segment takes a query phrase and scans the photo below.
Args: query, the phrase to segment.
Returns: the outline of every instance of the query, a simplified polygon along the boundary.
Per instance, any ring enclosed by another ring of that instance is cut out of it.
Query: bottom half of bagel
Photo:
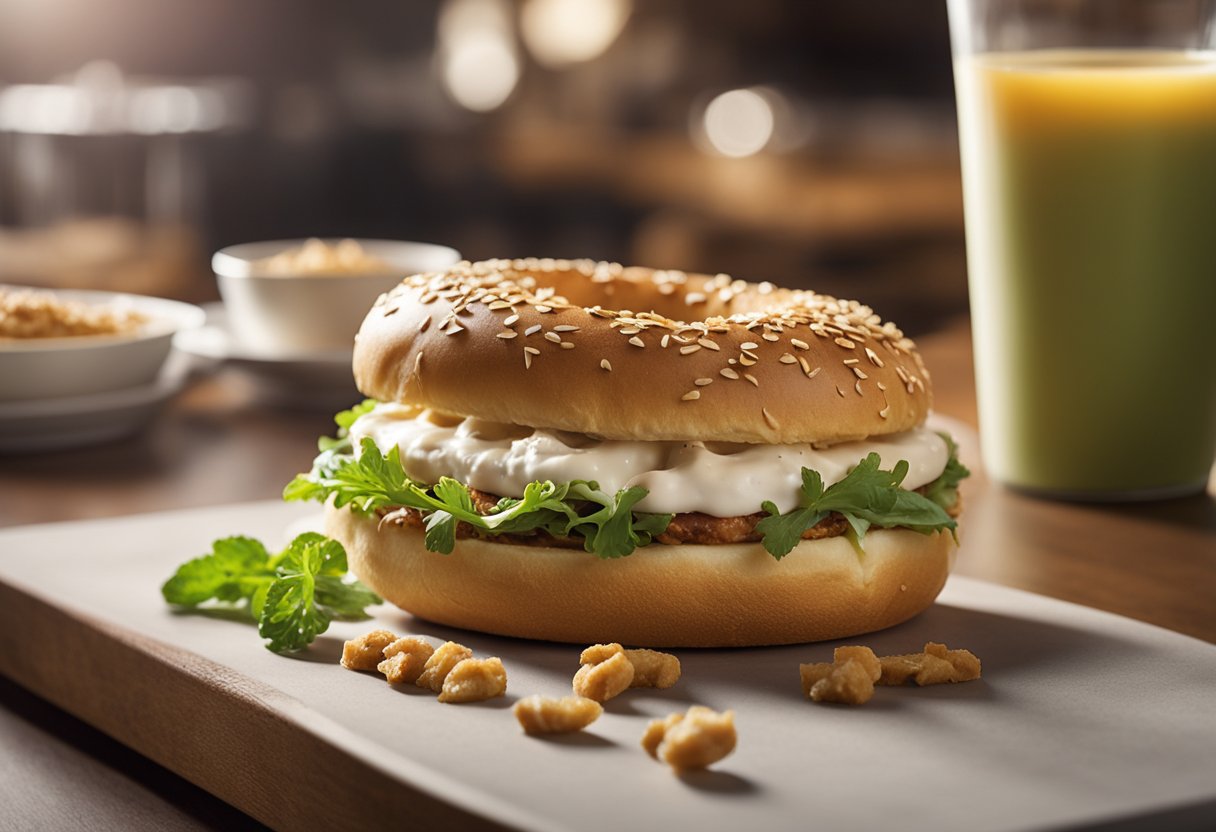
[[[841,638],[879,630],[907,620],[930,605],[942,589],[958,548],[949,531],[925,535],[902,529],[873,529],[866,534],[862,554],[843,536],[803,541],[779,562],[758,543],[714,545],[650,545],[622,558],[607,561],[577,549],[499,543],[475,538],[459,539],[451,555],[427,551],[421,529],[379,523],[377,518],[327,506],[326,531],[346,546],[350,568],[360,579],[388,601],[418,617],[441,624],[507,636],[585,644],[614,642],[645,647],[724,647],[787,644]]]

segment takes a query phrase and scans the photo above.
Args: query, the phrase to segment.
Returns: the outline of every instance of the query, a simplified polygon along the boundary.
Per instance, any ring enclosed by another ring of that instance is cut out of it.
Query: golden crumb
[[[89,305],[77,302],[61,300],[51,292],[27,290],[16,291],[0,288],[0,339],[32,339],[108,335],[134,335],[149,319],[139,312],[114,305]]]
[[[944,644],[928,642],[921,653],[882,657],[880,661],[882,670],[878,685],[901,685],[911,681],[918,685],[926,685],[970,681],[981,678],[981,662],[974,654],[964,649],[949,650]]]
[[[383,648],[384,660],[377,665],[377,670],[382,673],[390,684],[406,684],[416,682],[434,652],[434,648],[424,639],[414,636],[407,636],[395,640]]]
[[[875,685],[893,686],[911,682],[921,685],[968,681],[980,678],[981,667],[979,659],[967,650],[948,650],[944,644],[929,642],[921,653],[879,657],[867,646],[848,646],[836,648],[832,663],[800,664],[799,669],[803,694],[813,701],[860,705],[872,699]]]
[[[654,758],[665,762],[678,772],[705,768],[722,759],[736,749],[737,739],[733,710],[720,713],[703,706],[691,706],[685,714],[674,713],[663,719],[650,722],[641,740],[642,747]]]
[[[449,641],[437,649],[426,662],[423,670],[415,682],[419,687],[428,688],[439,694],[443,689],[444,680],[457,664],[466,659],[471,659],[473,655],[472,651],[463,645]]]
[[[602,702],[609,700],[630,687],[634,677],[634,668],[624,652],[617,652],[605,660],[595,664],[584,664],[576,673],[573,680],[573,690],[576,695]]]
[[[344,643],[342,656],[340,662],[343,667],[353,670],[364,671],[375,671],[383,656],[382,652],[385,647],[396,640],[397,636],[391,632],[383,629],[376,629],[356,639],[349,640]]]
[[[378,273],[392,270],[391,264],[366,252],[357,240],[344,239],[333,246],[319,239],[313,238],[308,240],[301,246],[284,251],[256,262],[255,267],[259,274],[275,276],[328,275]]]
[[[566,733],[572,733],[583,729],[596,720],[603,712],[602,706],[596,701],[583,697],[573,696],[554,698],[533,695],[516,702],[513,712],[525,732],[532,735]]]
[[[484,659],[467,658],[458,662],[444,678],[437,701],[454,704],[488,700],[505,694],[507,687],[507,675],[500,658],[491,657]]]
[[[633,666],[634,672],[630,687],[635,688],[642,687],[664,689],[672,687],[679,680],[681,673],[681,666],[678,658],[672,654],[646,649],[631,649],[624,651],[626,657]]]

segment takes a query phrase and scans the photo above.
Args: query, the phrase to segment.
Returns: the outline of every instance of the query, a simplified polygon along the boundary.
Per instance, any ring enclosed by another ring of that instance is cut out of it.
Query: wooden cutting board
[[[433,625],[386,608],[375,623],[339,624],[297,659],[266,652],[251,626],[221,617],[173,613],[160,601],[159,586],[179,562],[208,550],[213,538],[245,533],[279,546],[305,515],[303,507],[262,503],[119,519],[0,531],[0,672],[273,827],[347,829],[390,826],[544,830],[898,828],[1027,830],[1140,818],[1148,828],[1168,816],[1171,828],[1199,828],[1216,818],[1216,723],[1211,709],[1216,647],[1148,625],[973,580],[953,578],[936,606],[910,623],[860,640],[882,653],[911,652],[930,639],[971,649],[984,660],[984,680],[955,686],[879,690],[871,703],[857,709],[810,704],[800,693],[797,664],[830,659],[832,643],[758,650],[679,650],[685,676],[669,691],[632,691],[608,703],[605,715],[584,734],[547,741],[523,736],[508,707],[527,694],[564,695],[577,664],[578,648],[486,636]],[[444,705],[422,690],[396,691],[374,676],[349,672],[336,664],[342,641],[376,626],[466,643],[479,655],[499,655],[509,674],[509,697],[477,705]],[[637,743],[648,721],[696,703],[737,711],[739,750],[709,772],[677,778],[646,756]]]

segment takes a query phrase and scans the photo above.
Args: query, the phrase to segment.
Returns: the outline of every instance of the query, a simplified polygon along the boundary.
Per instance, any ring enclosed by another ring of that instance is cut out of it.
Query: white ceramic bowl
[[[452,248],[426,243],[356,239],[364,252],[391,265],[391,271],[326,275],[271,275],[258,272],[259,262],[286,250],[302,247],[304,239],[248,243],[225,248],[213,255],[212,264],[233,334],[245,350],[268,357],[284,358],[329,351],[353,349],[353,338],[376,298],[413,273],[442,270],[460,261],[460,254]],[[334,245],[340,241],[331,238],[325,242]]]
[[[92,305],[120,305],[144,315],[148,321],[132,334],[29,339],[0,340],[0,402],[30,401],[113,392],[155,382],[169,352],[174,334],[181,330],[201,326],[205,318],[203,310],[191,304],[158,298],[105,291],[53,290],[58,299]],[[21,290],[30,287],[2,286],[6,289]]]

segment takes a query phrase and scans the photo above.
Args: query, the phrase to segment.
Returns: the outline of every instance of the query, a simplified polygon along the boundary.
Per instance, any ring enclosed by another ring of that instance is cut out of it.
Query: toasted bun
[[[387,600],[417,616],[442,624],[517,637],[586,644],[612,642],[649,647],[716,647],[770,645],[841,638],[882,629],[906,620],[931,605],[945,583],[957,547],[949,532],[924,535],[905,530],[870,530],[862,558],[843,537],[803,542],[779,562],[758,544],[650,546],[618,560],[602,560],[580,550],[512,545],[462,538],[450,556],[426,551],[420,530],[388,524],[329,506],[326,517],[327,533],[345,544],[353,573]]]
[[[781,290],[736,280],[581,261],[515,260],[460,265],[448,272],[412,276],[379,300],[366,318],[355,342],[354,371],[359,390],[371,397],[499,422],[579,432],[610,439],[722,441],[752,443],[832,443],[908,430],[922,423],[930,406],[929,378],[913,343],[863,305],[807,292]]]

